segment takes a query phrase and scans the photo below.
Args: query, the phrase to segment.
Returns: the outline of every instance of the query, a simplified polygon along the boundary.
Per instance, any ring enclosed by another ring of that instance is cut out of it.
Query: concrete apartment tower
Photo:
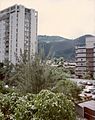
[[[20,53],[21,49],[23,54],[24,52],[25,51],[26,51],[27,57],[27,59],[31,59],[31,56],[35,56],[35,55],[38,51],[37,31],[38,19],[38,13],[34,9],[30,9],[23,7],[25,6],[19,5],[15,5],[13,6],[8,8],[1,11],[0,12],[0,62],[7,60],[11,61],[14,65],[15,64],[17,63],[17,59],[20,55]]]
[[[95,37],[86,37],[85,41],[85,45],[83,46],[76,46],[76,50],[75,48],[76,52],[76,77],[77,75],[80,79],[81,78],[85,75],[89,74],[91,77],[91,78],[95,78]]]

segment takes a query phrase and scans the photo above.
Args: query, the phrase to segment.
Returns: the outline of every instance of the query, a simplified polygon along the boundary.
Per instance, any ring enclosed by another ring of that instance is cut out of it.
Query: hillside
[[[39,35],[38,37],[39,43],[39,49],[44,48],[45,55],[47,56],[48,54],[53,57],[58,57],[56,58],[60,57],[64,57],[65,60],[71,61],[75,60],[75,45],[81,45],[85,44],[85,39],[86,37],[90,37],[93,35],[85,35],[73,40],[72,39],[68,39],[58,36],[43,36]]]
[[[48,42],[46,43],[52,42],[63,41],[66,40],[62,37],[58,36],[50,36],[42,35],[44,36],[40,35],[38,37],[40,42]]]

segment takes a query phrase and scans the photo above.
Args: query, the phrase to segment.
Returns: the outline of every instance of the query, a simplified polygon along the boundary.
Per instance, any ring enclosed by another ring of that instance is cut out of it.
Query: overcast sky
[[[0,1],[0,10],[1,10],[12,5],[17,4],[21,4],[25,6],[26,7],[32,8],[36,9],[39,13],[39,17],[38,34],[47,35],[59,35],[68,38],[75,38],[80,36],[81,35],[87,34],[91,34],[95,35],[95,0],[4,0]]]

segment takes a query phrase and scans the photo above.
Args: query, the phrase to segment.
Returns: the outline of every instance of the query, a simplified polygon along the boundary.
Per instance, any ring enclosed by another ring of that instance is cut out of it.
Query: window
[[[17,6],[17,9],[19,9],[19,6]]]

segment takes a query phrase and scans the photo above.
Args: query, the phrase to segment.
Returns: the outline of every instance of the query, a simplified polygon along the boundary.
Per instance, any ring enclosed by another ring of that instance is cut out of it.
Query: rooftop
[[[79,104],[79,106],[84,107],[86,107],[94,111],[95,111],[95,100],[89,100],[91,101],[87,101]]]

